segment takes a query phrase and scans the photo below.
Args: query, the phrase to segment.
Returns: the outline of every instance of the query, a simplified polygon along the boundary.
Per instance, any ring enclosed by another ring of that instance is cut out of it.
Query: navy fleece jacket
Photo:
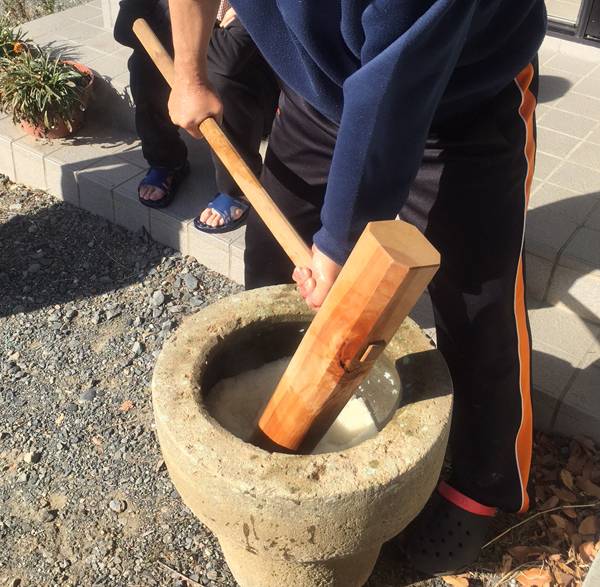
[[[304,98],[326,117],[340,125],[321,216],[322,228],[314,237],[315,245],[338,263],[343,263],[368,221],[394,218],[404,203],[419,166],[428,132],[432,124],[468,114],[504,88],[534,57],[545,34],[546,14],[543,0],[230,0],[240,18],[264,56],[284,82]]]

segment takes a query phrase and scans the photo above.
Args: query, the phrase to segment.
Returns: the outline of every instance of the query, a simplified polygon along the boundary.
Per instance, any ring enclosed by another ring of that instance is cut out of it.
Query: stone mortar
[[[436,485],[446,448],[451,414],[451,382],[444,361],[415,323],[408,318],[386,349],[386,357],[397,366],[404,395],[402,405],[381,432],[365,442],[342,452],[306,456],[269,453],[237,438],[218,424],[205,409],[203,398],[218,380],[292,353],[312,315],[292,286],[274,286],[231,296],[187,318],[164,347],[156,363],[152,384],[153,402],[158,437],[169,473],[183,500],[196,516],[216,534],[232,572],[241,587],[359,587],[367,581],[383,543],[402,531],[423,506]]]

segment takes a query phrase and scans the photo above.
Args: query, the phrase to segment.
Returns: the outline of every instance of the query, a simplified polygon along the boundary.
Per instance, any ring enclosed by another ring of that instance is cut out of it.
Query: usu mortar
[[[270,453],[244,442],[220,426],[207,411],[203,399],[217,381],[292,354],[312,316],[293,286],[277,286],[246,292],[221,301],[187,318],[162,350],[157,362],[152,383],[153,401],[158,436],[169,474],[187,506],[218,538],[229,567],[241,587],[359,587],[367,581],[383,543],[402,531],[421,509],[436,485],[446,448],[451,414],[451,381],[443,359],[415,323],[407,319],[387,347],[384,357],[396,366],[402,384],[403,403],[380,433],[355,447],[340,452],[306,456]]]

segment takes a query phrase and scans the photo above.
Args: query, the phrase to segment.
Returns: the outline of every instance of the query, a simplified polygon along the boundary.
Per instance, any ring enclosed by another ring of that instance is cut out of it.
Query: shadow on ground
[[[27,312],[104,293],[144,279],[146,273],[160,263],[160,253],[165,248],[150,240],[146,234],[140,233],[135,245],[131,247],[131,235],[121,228],[79,209],[63,203],[58,203],[50,207],[42,207],[33,214],[17,215],[0,225],[0,317],[20,312]]]
[[[539,77],[539,86],[538,103],[544,103],[556,100],[563,96],[568,92],[572,85],[572,84],[568,79],[558,76],[541,74]]]
[[[551,375],[555,382],[565,382],[551,411],[547,402],[545,407],[540,406],[539,421],[544,423],[542,428],[551,432],[556,427],[560,412],[560,417],[573,418],[573,425],[569,426],[564,423],[560,426],[561,430],[572,428],[574,433],[591,436],[597,438],[598,403],[590,404],[586,407],[582,406],[579,412],[570,404],[567,408],[563,403],[574,381],[600,376],[600,361],[584,360],[583,364],[575,365],[553,354],[535,350],[532,357],[533,369],[540,369]],[[591,192],[533,208],[528,214],[528,225],[535,224],[553,226],[548,222],[553,214],[576,222],[578,228],[571,235],[563,246],[553,264],[549,281],[543,294],[544,301],[535,303],[534,307],[547,308],[553,305],[547,301],[550,285],[553,281],[561,255],[576,236],[578,230],[582,228],[586,220],[592,213],[600,208],[600,192]],[[573,313],[571,320],[575,321],[582,327],[582,331],[591,334],[590,339],[598,343],[598,325],[600,318],[581,302],[572,292],[580,275],[576,272],[566,272],[562,271],[559,294],[554,293],[552,301],[558,294],[562,305]],[[553,341],[543,341],[551,346]],[[575,422],[580,422],[576,430]],[[580,402],[585,398],[579,397]],[[540,412],[547,409],[547,413]],[[534,395],[534,408],[536,399]],[[588,251],[589,256],[593,251]]]

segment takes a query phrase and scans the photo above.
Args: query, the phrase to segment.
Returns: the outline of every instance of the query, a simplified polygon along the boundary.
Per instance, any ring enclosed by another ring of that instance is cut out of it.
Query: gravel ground
[[[26,22],[54,12],[58,12],[89,1],[90,0],[0,0],[0,17],[4,15],[8,16],[16,24]]]

